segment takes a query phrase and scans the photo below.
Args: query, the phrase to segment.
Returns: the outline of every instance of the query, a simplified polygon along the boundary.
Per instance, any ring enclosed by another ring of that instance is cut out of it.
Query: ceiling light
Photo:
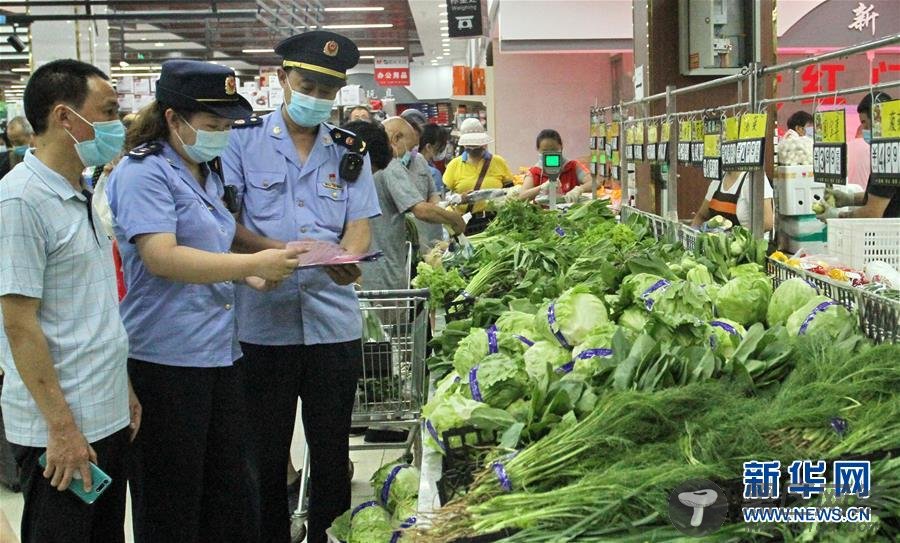
[[[118,77],[142,77],[159,78],[161,73],[156,72],[156,73],[145,72],[147,73],[116,73],[115,76]]]
[[[385,7],[328,7],[324,8],[324,12],[363,12],[380,11],[384,11]]]
[[[162,68],[156,64],[156,66],[148,65],[136,65],[138,66],[119,67],[115,66],[111,67],[111,71],[138,71],[142,70],[151,71],[158,71]]]
[[[448,26],[441,26],[440,29],[443,33],[444,32],[448,31]]]
[[[17,73],[30,73],[32,69],[28,68],[14,68],[10,71]]]
[[[242,49],[242,53],[249,54],[274,54],[274,50],[271,48],[260,48],[258,49]]]
[[[391,23],[379,23],[375,24],[345,24],[323,25],[322,28],[327,29],[358,29],[381,28],[392,28],[395,26]]]
[[[127,67],[130,65],[127,61],[123,60],[119,62],[119,66],[125,68],[123,67]]]
[[[358,50],[361,51],[403,51],[405,48],[401,46],[374,46],[372,47],[359,47]]]
[[[359,57],[361,59],[373,59],[376,57],[373,55],[364,55]]]
[[[19,89],[25,89],[26,87],[26,85],[9,85],[8,88],[12,90]]]
[[[163,47],[166,45],[162,42],[157,42],[153,45],[155,45],[155,47]]]

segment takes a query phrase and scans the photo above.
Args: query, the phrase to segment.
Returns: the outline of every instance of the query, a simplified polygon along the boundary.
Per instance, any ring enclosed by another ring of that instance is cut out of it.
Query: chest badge
[[[338,191],[342,190],[343,186],[340,182],[337,181],[336,174],[330,173],[328,176],[328,181],[323,183],[323,186],[328,189],[334,191]],[[338,196],[335,193],[334,196]]]

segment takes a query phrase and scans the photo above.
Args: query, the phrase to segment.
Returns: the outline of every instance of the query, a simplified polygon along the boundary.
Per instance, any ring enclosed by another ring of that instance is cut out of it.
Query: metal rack
[[[815,56],[771,66],[764,66],[758,62],[749,63],[740,73],[681,88],[668,86],[665,91],[639,99],[607,106],[591,108],[591,113],[605,116],[614,122],[631,123],[654,121],[662,119],[674,120],[680,118],[733,110],[761,111],[776,103],[811,99],[816,100],[828,97],[900,87],[900,80],[827,92],[796,95],[796,69],[829,60],[872,50],[900,42],[900,32],[880,39]],[[676,102],[678,96],[724,86],[737,85],[738,103],[691,111],[677,111]],[[678,130],[671,130],[668,145],[668,156],[669,170],[665,188],[661,192],[662,207],[664,216],[677,216],[677,156]],[[751,231],[758,236],[763,236],[764,172],[760,169],[754,173],[751,186]],[[768,99],[761,97],[764,77],[792,70],[792,96]],[[619,178],[622,189],[622,201],[627,203],[629,196],[627,163],[624,158],[624,138],[620,132],[618,152],[620,157]],[[664,99],[666,103],[666,114],[649,116],[645,112],[650,104]],[[631,111],[645,113],[628,119]]]

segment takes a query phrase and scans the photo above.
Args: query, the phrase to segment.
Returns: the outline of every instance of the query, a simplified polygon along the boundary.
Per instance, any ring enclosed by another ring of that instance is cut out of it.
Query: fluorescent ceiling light
[[[343,24],[323,25],[322,28],[327,29],[359,29],[382,28],[392,28],[395,26],[391,23],[378,23],[374,24]]]
[[[359,47],[358,50],[361,51],[401,51],[405,49],[404,47],[400,46],[375,46],[371,47]]]
[[[136,65],[138,66],[119,67],[115,66],[111,67],[111,71],[138,71],[142,70],[151,71],[159,71],[161,68],[161,66],[145,65]]]
[[[444,32],[448,31],[448,26],[441,26],[440,29],[443,33]]]
[[[162,42],[157,42],[153,45],[155,45],[155,47],[163,47],[166,45]]]
[[[380,11],[384,11],[385,7],[328,7],[324,8],[324,12],[363,12]]]
[[[260,48],[258,49],[242,49],[242,53],[249,54],[274,54],[274,50],[271,48]]]
[[[17,73],[30,73],[32,69],[28,68],[14,68],[10,71]]]
[[[24,90],[26,87],[26,85],[10,85],[8,88],[12,90],[19,89]]]
[[[125,68],[123,67],[128,67],[130,64],[126,61],[123,60],[119,62],[119,66]]]
[[[113,74],[117,77],[142,77],[159,78],[161,73],[153,73],[147,72],[145,73],[119,73]]]
[[[364,55],[359,57],[361,59],[373,59],[376,57],[373,55]]]

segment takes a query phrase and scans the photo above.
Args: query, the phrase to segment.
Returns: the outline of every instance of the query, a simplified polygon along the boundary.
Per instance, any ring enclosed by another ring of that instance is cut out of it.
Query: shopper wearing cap
[[[92,65],[65,58],[44,64],[33,73],[24,92],[24,110],[35,132],[36,147],[27,151],[23,161],[0,181],[0,365],[4,373],[2,408],[6,435],[18,465],[24,501],[20,536],[25,543],[63,542],[124,542],[128,442],[140,429],[141,409],[135,395],[130,392],[126,369],[128,339],[119,314],[110,240],[103,234],[91,215],[91,194],[82,184],[82,170],[107,163],[121,151],[126,133],[118,118],[117,95],[106,74]],[[112,480],[93,505],[86,505],[67,490],[77,485],[90,492],[96,486],[89,463],[95,464]]]
[[[174,60],[164,62],[156,89],[156,101],[143,109],[129,131],[129,145],[137,145],[113,170],[106,190],[115,222],[114,229],[123,260],[127,291],[120,308],[130,340],[128,370],[137,393],[145,397],[143,430],[135,442],[134,468],[131,481],[135,538],[137,543],[218,541],[236,543],[257,540],[257,496],[247,460],[247,426],[243,392],[235,365],[242,356],[236,334],[234,281],[263,290],[292,275],[298,264],[296,251],[272,249],[248,255],[230,254],[236,225],[215,160],[228,144],[232,120],[250,115],[251,107],[236,91],[232,69],[199,61]]]
[[[512,184],[512,175],[506,161],[498,155],[491,154],[487,149],[487,145],[493,141],[487,134],[479,119],[469,118],[461,124],[458,145],[465,149],[461,156],[454,158],[446,167],[443,178],[445,186],[451,192],[462,195],[482,189],[498,189]],[[486,202],[457,206],[457,211],[472,214],[465,233],[471,235],[484,230],[494,214],[485,212]]]
[[[532,200],[540,193],[547,190],[549,178],[543,171],[542,157],[543,153],[562,153],[563,147],[561,136],[555,129],[544,129],[538,135],[536,141],[536,148],[541,155],[536,165],[531,168],[525,176],[519,197],[524,200]],[[558,181],[558,193],[565,196],[566,202],[577,202],[582,193],[586,190],[590,193],[590,186],[591,180],[589,170],[580,162],[576,160],[565,160]]]
[[[873,182],[870,175],[865,192],[851,192],[836,188],[833,192],[835,200],[835,207],[829,207],[824,213],[817,215],[819,219],[825,221],[830,218],[895,218],[900,217],[900,190],[897,186],[881,185]],[[893,100],[888,94],[883,92],[867,93],[857,107],[862,129],[862,136],[866,143],[871,144],[872,114],[873,105]],[[844,210],[837,209],[845,206],[849,208]]]
[[[326,527],[350,506],[350,480],[347,468],[349,430],[357,383],[362,370],[362,323],[359,303],[352,285],[362,271],[354,265],[302,269],[268,294],[237,287],[238,327],[245,359],[242,364],[251,426],[250,440],[255,443],[256,476],[260,483],[262,542],[289,542],[290,523],[285,477],[299,394],[307,444],[311,460],[308,529],[308,543],[324,543]],[[334,33],[316,30],[292,37],[279,44],[274,51],[284,59],[277,73],[286,98],[283,106],[262,119],[252,118],[238,124],[228,150],[223,155],[226,183],[235,185],[240,205],[235,250],[248,251],[281,247],[293,240],[314,240],[340,244],[348,253],[365,253],[371,242],[369,219],[380,215],[369,158],[361,156],[365,148],[355,134],[327,125],[337,92],[346,82],[346,71],[358,63],[359,53],[353,41]]]

